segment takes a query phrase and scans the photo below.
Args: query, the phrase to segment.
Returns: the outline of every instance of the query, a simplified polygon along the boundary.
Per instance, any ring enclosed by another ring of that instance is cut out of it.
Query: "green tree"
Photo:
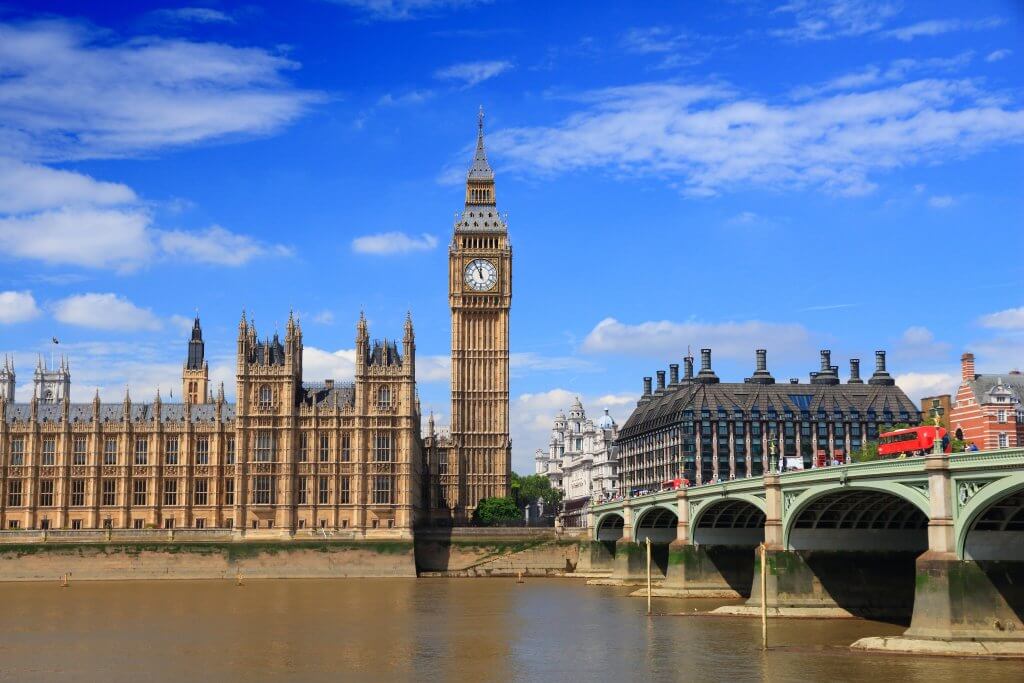
[[[852,462],[869,462],[878,459],[878,443],[875,441],[867,441],[860,450],[855,450],[850,453]]]
[[[512,497],[494,497],[481,499],[477,506],[474,519],[479,524],[487,526],[498,526],[518,521],[524,517]]]
[[[561,502],[563,496],[561,491],[552,488],[549,480],[546,476],[537,474],[522,476],[512,472],[511,486],[513,495],[518,504],[523,505],[542,499],[546,506],[558,506]]]

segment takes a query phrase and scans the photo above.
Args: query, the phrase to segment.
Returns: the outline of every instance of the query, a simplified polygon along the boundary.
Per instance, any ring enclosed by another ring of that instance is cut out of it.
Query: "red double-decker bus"
[[[881,458],[921,455],[932,453],[936,439],[941,440],[943,453],[951,453],[951,442],[944,428],[932,426],[921,426],[896,430],[880,434],[878,453]]]

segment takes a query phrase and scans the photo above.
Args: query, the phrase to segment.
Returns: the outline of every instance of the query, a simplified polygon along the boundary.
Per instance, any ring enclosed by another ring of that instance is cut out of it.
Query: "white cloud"
[[[112,293],[88,293],[68,297],[58,301],[53,305],[54,317],[60,322],[71,325],[104,330],[129,331],[158,330],[162,327],[160,320],[148,309],[140,308],[127,299]]]
[[[914,345],[929,344],[934,341],[934,334],[928,329],[921,326],[913,326],[906,329],[903,334],[902,339],[903,343]]]
[[[894,350],[894,357],[914,361],[929,357],[944,357],[951,348],[950,344],[936,340],[932,331],[925,326],[910,326],[903,332],[898,345]]]
[[[711,348],[717,357],[749,359],[756,348],[772,348],[794,355],[806,350],[811,336],[802,325],[790,323],[772,323],[754,320],[717,323],[692,322],[650,321],[633,325],[621,323],[614,318],[605,318],[596,325],[583,341],[582,350],[593,353],[615,353],[639,356],[656,356],[683,355],[689,346],[694,353],[700,348]]]
[[[149,226],[150,216],[140,209],[60,208],[22,216],[0,217],[0,251],[4,256],[36,260],[53,265],[74,265],[95,268],[111,268],[130,271],[149,259],[155,253]]]
[[[789,40],[827,40],[843,37],[853,37],[875,32],[881,29],[888,20],[899,13],[900,7],[896,2],[881,2],[870,0],[791,0],[773,11],[777,14],[793,14],[796,24],[793,26],[771,31],[772,35]]]
[[[355,349],[342,349],[332,352],[309,346],[303,346],[303,372],[306,379],[314,382],[326,379],[333,379],[339,381],[353,381],[355,369]]]
[[[137,202],[137,197],[130,187],[119,183],[98,181],[85,174],[55,169],[37,164],[24,163],[16,160],[0,158],[0,213],[19,213],[42,210],[59,206],[114,206]]]
[[[694,86],[663,82],[611,88],[585,93],[579,99],[587,106],[555,126],[506,129],[490,134],[490,147],[507,158],[511,166],[544,174],[567,173],[590,168],[608,169],[626,175],[653,175],[679,181],[685,193],[710,196],[740,185],[759,185],[777,188],[812,187],[843,195],[860,195],[874,190],[873,174],[915,164],[957,158],[990,145],[1024,142],[1024,111],[1004,106],[966,81],[927,79],[864,92],[838,93],[795,104],[790,101],[773,104],[758,99],[744,98],[724,86]]]
[[[588,360],[571,356],[546,356],[533,352],[512,352],[509,361],[514,375],[516,371],[526,372],[571,371],[597,371],[600,369],[595,364]]]
[[[976,30],[982,30],[994,28],[999,26],[1004,22],[996,16],[984,19],[972,21],[954,19],[928,20],[884,32],[883,35],[907,42],[919,37],[931,37],[955,31]]]
[[[405,20],[434,15],[444,10],[459,9],[476,5],[488,3],[492,0],[330,0],[334,3],[351,7],[361,11],[371,19],[378,20]]]
[[[939,208],[937,209],[947,208],[953,205],[955,201],[953,197],[948,195],[937,195],[929,198],[928,201],[928,205],[933,208]]]
[[[272,245],[264,244],[249,236],[233,233],[215,224],[203,232],[166,231],[159,234],[159,244],[168,255],[180,257],[197,262],[231,266],[242,265],[255,258],[266,256],[291,256],[292,250],[283,245]]]
[[[316,313],[311,316],[312,321],[317,324],[326,325],[333,325],[335,321],[335,314],[331,311],[326,309]]]
[[[922,397],[953,393],[959,384],[960,378],[958,374],[941,372],[931,373],[920,373],[913,372],[900,374],[895,377],[896,384],[913,400],[918,404]]]
[[[1013,51],[1009,49],[998,49],[988,54],[985,58],[987,62],[995,62],[1000,61],[1012,55]]]
[[[1020,329],[1024,329],[1024,306],[1021,307],[1008,309],[984,315],[979,319],[979,323],[984,327],[990,328],[1011,330]]]
[[[497,76],[513,67],[510,61],[499,60],[493,61],[477,61],[455,64],[435,71],[435,77],[441,80],[458,81],[466,88],[474,86],[484,81]]]
[[[220,23],[234,23],[235,19],[223,11],[202,7],[185,7],[174,9],[162,9],[151,13],[157,18],[175,22],[207,24]]]
[[[170,324],[180,332],[183,336],[190,334],[194,324],[194,318],[175,314],[170,316],[169,320]]]
[[[24,322],[36,318],[40,313],[34,297],[30,291],[2,291],[0,295],[0,323],[7,324]]]
[[[380,255],[386,255],[419,251],[428,251],[434,249],[438,243],[437,237],[424,233],[417,237],[400,232],[388,232],[363,236],[353,239],[351,246],[352,250],[357,253]]]
[[[413,90],[397,94],[387,93],[379,98],[377,102],[378,106],[400,106],[421,104],[433,98],[435,94],[432,90],[425,89]]]
[[[282,77],[299,64],[258,48],[238,48],[220,43],[143,37],[120,41],[107,32],[94,31],[68,21],[50,20],[19,24],[0,24],[0,61],[4,66],[4,79],[0,81],[0,145],[19,158],[67,159],[129,155],[169,146],[185,145],[233,134],[261,134],[271,132],[297,118],[323,96],[293,88]]]
[[[446,355],[435,355],[431,356],[417,356],[416,361],[416,376],[417,382],[441,382],[446,383],[450,381],[451,375],[451,363],[450,356]]]
[[[607,407],[611,416],[621,425],[635,407],[637,395],[627,393],[596,396],[585,395],[562,388],[555,388],[547,391],[521,394],[514,399],[510,408],[511,421],[510,428],[513,447],[513,470],[522,473],[532,473],[534,467],[533,456],[537,447],[546,451],[555,416],[559,410],[567,412],[575,399],[579,397],[585,408],[588,418],[597,419]]]

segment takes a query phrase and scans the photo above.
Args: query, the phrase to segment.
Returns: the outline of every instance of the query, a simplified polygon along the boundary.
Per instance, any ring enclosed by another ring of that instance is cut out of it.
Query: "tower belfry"
[[[194,322],[188,347],[188,353],[182,376],[182,394],[183,400],[191,404],[203,404],[208,401],[209,393],[209,376],[208,365],[204,357],[204,343],[200,321],[197,314]]]
[[[509,397],[509,325],[512,255],[505,223],[496,206],[494,173],[487,158],[484,135],[484,116],[482,106],[478,116],[477,143],[472,163],[467,173],[464,210],[457,216],[449,252],[449,293],[452,318],[451,375],[452,411],[451,440],[445,498],[456,521],[468,521],[481,498],[507,496],[510,476]]]

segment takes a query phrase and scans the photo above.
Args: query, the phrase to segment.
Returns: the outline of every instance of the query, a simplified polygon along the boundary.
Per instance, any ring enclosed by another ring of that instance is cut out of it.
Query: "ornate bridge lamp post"
[[[774,474],[778,473],[778,469],[776,456],[777,442],[777,438],[774,432],[771,432],[768,441],[768,445],[770,457],[769,464],[769,473]]]

